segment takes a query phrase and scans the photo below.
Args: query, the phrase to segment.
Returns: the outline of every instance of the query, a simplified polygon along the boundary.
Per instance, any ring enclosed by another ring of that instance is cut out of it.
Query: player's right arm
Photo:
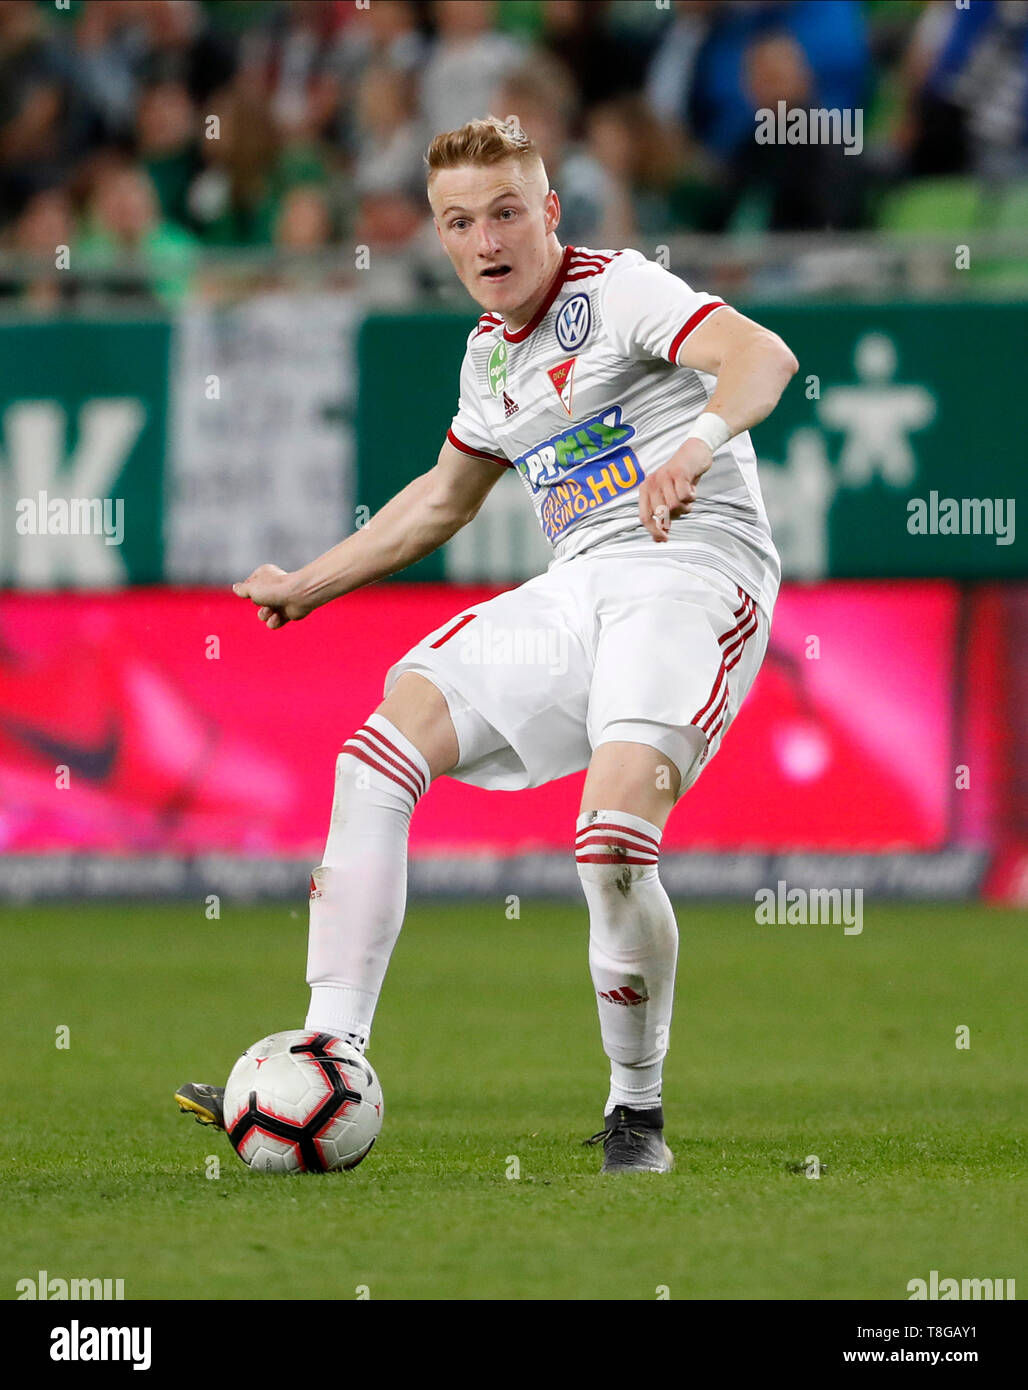
[[[258,616],[271,630],[302,618],[328,601],[400,571],[436,550],[473,519],[505,468],[483,457],[460,451],[446,440],[435,465],[398,493],[360,529],[298,571],[287,572],[272,564],[260,565],[245,581],[233,585],[234,593],[258,605]]]

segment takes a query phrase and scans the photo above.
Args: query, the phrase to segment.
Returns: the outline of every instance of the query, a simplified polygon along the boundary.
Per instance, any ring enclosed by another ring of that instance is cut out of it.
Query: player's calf
[[[649,1111],[663,1122],[660,1110],[663,1060],[667,1052],[679,936],[673,910],[657,874],[661,831],[651,823],[625,812],[600,810],[585,813],[579,818],[575,857],[590,916],[589,965],[595,990],[604,1051],[610,1061],[610,1087],[604,1117],[621,1110],[636,1117]],[[618,1137],[616,1168],[619,1172],[634,1166],[651,1171],[664,1137],[642,1144],[637,1165],[630,1157],[636,1139]]]

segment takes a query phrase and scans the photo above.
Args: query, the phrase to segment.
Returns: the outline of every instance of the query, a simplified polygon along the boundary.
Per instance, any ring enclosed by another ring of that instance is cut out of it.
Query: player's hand
[[[299,621],[311,611],[310,606],[301,601],[296,592],[295,575],[287,572],[275,565],[266,564],[256,568],[245,581],[233,584],[233,591],[237,596],[249,599],[258,606],[258,618],[266,624],[269,629],[277,629],[292,621]]]
[[[685,442],[667,463],[647,476],[640,487],[639,498],[640,520],[656,542],[662,542],[668,539],[671,521],[687,514],[696,498],[699,479],[710,468],[713,456],[709,447],[701,439],[690,439]]]

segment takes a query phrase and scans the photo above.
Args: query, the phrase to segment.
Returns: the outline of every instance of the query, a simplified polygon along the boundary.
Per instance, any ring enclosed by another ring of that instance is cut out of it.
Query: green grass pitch
[[[223,1081],[238,1052],[269,1031],[303,1025],[306,911],[225,905],[220,920],[207,920],[202,904],[7,907],[0,914],[5,975],[1,1208],[5,1215],[0,1290],[12,1300],[18,1278],[123,1277],[126,1299],[356,1299],[593,1299],[899,1299],[918,1276],[1014,1278],[1025,1291],[1025,914],[976,906],[918,907],[866,903],[862,936],[823,926],[756,926],[751,905],[678,905],[682,952],[664,1100],[674,1174],[600,1178],[600,1150],[580,1145],[601,1123],[607,1081],[587,968],[585,907],[523,901],[518,921],[500,903],[413,904],[395,954],[369,1052],[385,1088],[386,1127],[370,1159],[354,1173],[286,1178],[249,1173],[224,1138],[178,1114],[171,1093],[185,1079]],[[810,1154],[823,1166],[819,1179],[805,1175]],[[955,1047],[959,1026],[969,1028],[970,1048]],[[208,1177],[208,1154],[220,1158],[220,1176]],[[58,1027],[68,1027],[68,1048],[56,1047]]]

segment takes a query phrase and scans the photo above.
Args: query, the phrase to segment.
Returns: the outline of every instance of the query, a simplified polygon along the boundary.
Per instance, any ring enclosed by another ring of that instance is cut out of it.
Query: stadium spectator
[[[614,245],[607,233],[617,235],[626,225],[624,198],[614,178],[588,150],[572,142],[569,135],[577,115],[577,93],[573,77],[554,56],[540,52],[530,63],[509,75],[496,93],[497,114],[515,116],[537,145],[552,186],[557,189],[561,205],[561,239],[566,244],[580,244],[599,248]]]
[[[359,194],[387,192],[407,195],[420,205],[423,201],[425,176],[424,151],[427,146],[425,131],[416,114],[417,95],[410,76],[382,63],[368,68],[361,81],[357,100],[359,140],[354,175],[355,186]]]
[[[276,245],[290,252],[309,252],[326,249],[332,240],[332,216],[323,188],[319,185],[298,185],[288,191],[283,199],[276,218],[274,238]]]
[[[923,83],[915,95],[917,133],[911,152],[911,163],[916,172],[971,172],[997,182],[1028,175],[1028,6],[985,0],[965,11],[941,9],[925,16],[925,29],[918,29],[911,48],[919,43],[925,57]],[[939,149],[938,129],[950,133],[949,152]]]
[[[842,145],[829,143],[757,144],[752,135],[738,147],[731,170],[736,216],[741,221],[739,211],[758,225],[781,231],[859,226],[862,216],[861,161],[848,156]],[[774,32],[751,41],[743,52],[743,87],[751,111],[775,110],[782,100],[788,109],[820,106],[814,73],[800,42],[785,32]]]
[[[365,194],[360,200],[354,236],[357,243],[388,252],[394,252],[410,244],[418,235],[424,224],[424,212],[410,197],[394,192],[383,191]]]
[[[41,267],[39,277],[27,277],[20,283],[6,283],[1,287],[4,294],[17,293],[22,305],[37,311],[53,310],[74,299],[78,283],[71,273],[55,270],[58,248],[71,246],[74,239],[74,218],[70,196],[62,187],[56,187],[36,194],[27,203],[13,229],[12,248],[15,252],[38,259]]]
[[[256,78],[264,91],[271,115],[284,143],[309,145],[331,137],[337,119],[340,99],[340,80],[334,64],[338,27],[344,11],[329,0],[291,0],[286,6],[270,9],[265,26],[249,33],[243,48],[243,61],[251,80]],[[348,9],[352,21],[357,12]]]
[[[80,7],[75,16],[74,41],[74,81],[95,119],[94,137],[98,144],[130,139],[133,131],[138,97],[138,74],[145,52],[145,34],[139,19],[139,6],[136,0],[121,4],[116,0],[96,0]]]
[[[338,239],[338,217],[326,185],[319,183],[293,186],[284,196],[276,219],[274,233],[275,247],[285,255],[270,274],[258,276],[258,283],[263,290],[278,292],[321,295],[352,288],[354,264],[353,257],[332,252],[333,245]],[[409,277],[405,282],[406,299],[409,303]]]
[[[340,32],[336,45],[335,66],[347,91],[355,91],[362,73],[372,66],[384,65],[401,72],[414,74],[424,61],[429,45],[419,26],[416,6],[408,0],[378,0],[368,10],[358,12],[357,17]]]
[[[673,21],[665,31],[648,67],[644,87],[645,95],[654,113],[662,120],[682,125],[690,108],[697,56],[710,31],[713,0],[675,0]]]
[[[781,100],[808,107],[863,111],[868,82],[868,44],[861,8],[851,0],[808,0],[740,6],[679,2],[675,19],[651,65],[647,87],[657,115],[672,116],[695,136],[732,185],[736,202],[761,196],[768,207],[761,220],[775,229],[853,225],[860,215],[859,191],[853,187],[854,170],[843,167],[839,148],[821,146],[822,157],[788,159],[788,154],[813,147],[755,145],[756,110]],[[793,199],[778,187],[782,178],[800,195]],[[754,178],[762,185],[755,194]]]
[[[188,231],[162,218],[155,189],[144,171],[130,164],[110,159],[99,167],[88,211],[86,230],[73,249],[73,269],[77,262],[96,270],[113,272],[107,284],[111,294],[154,297],[168,304],[178,302],[188,290],[198,248],[196,240]]]
[[[633,199],[633,183],[636,161],[635,134],[625,119],[626,112],[615,102],[597,104],[588,114],[586,147],[608,177],[603,221],[595,234],[597,246],[615,248],[637,245],[639,239]]]
[[[616,221],[609,221],[603,246],[639,245],[640,239],[651,242],[665,236],[672,220],[670,199],[683,171],[685,158],[684,145],[674,130],[657,119],[643,96],[625,92],[621,96],[593,106],[587,113],[587,147],[610,178],[617,192],[616,206],[621,208],[623,231],[619,231]]]
[[[48,35],[44,15],[28,0],[4,0],[0,5],[0,221],[9,221],[33,194],[54,184],[66,175],[69,155],[67,114],[68,94],[68,74],[55,41]]]
[[[333,62],[340,79],[341,95],[336,137],[338,145],[350,158],[356,158],[362,134],[359,106],[359,92],[363,76],[372,69],[386,69],[406,76],[415,95],[419,89],[419,75],[428,50],[428,38],[419,25],[417,7],[408,0],[383,0],[366,11],[360,11],[355,22],[351,22],[342,29],[337,40]]]
[[[236,60],[232,45],[211,26],[199,0],[144,0],[139,9],[145,36],[145,48],[139,71],[140,82],[177,82],[183,84],[192,100],[202,105],[213,93],[227,84],[235,73]]]
[[[898,65],[898,109],[895,116],[887,158],[891,157],[898,175],[926,176],[947,175],[964,171],[968,164],[967,138],[962,111],[947,97],[929,90],[928,83],[949,30],[949,14],[945,6],[935,4],[925,6],[908,38]]]
[[[140,96],[136,124],[136,150],[143,167],[154,185],[164,216],[184,225],[189,224],[188,195],[190,186],[201,167],[197,137],[198,114],[184,82],[168,79],[144,88]]]
[[[644,78],[649,45],[639,39],[638,30],[618,23],[618,8],[602,0],[543,0],[540,42],[575,75],[583,106],[587,108],[623,93],[639,91]]]
[[[280,138],[271,114],[258,86],[240,75],[228,92],[214,98],[211,104],[218,121],[214,138],[204,138],[200,145],[205,167],[192,183],[188,195],[189,216],[207,244],[249,246],[270,244],[281,184],[276,172],[280,156]]]
[[[433,10],[437,31],[422,75],[421,106],[426,127],[433,133],[453,129],[493,109],[497,86],[505,76],[522,63],[527,54],[525,45],[513,37],[498,33],[492,27],[496,6],[489,0],[436,0]]]
[[[190,229],[211,247],[272,247],[304,207],[313,219],[318,185],[334,241],[349,241],[359,223],[366,237],[430,263],[437,249],[423,194],[423,153],[433,133],[485,112],[517,116],[538,140],[563,204],[563,235],[583,245],[657,244],[676,230],[804,229],[858,226],[865,216],[862,177],[955,173],[1014,179],[1028,170],[1028,26],[1024,6],[980,0],[966,12],[943,2],[898,8],[859,5],[855,0],[676,0],[671,12],[632,0],[379,0],[365,11],[344,0],[237,0],[230,6],[191,0],[87,0],[67,13],[31,0],[0,0],[0,227],[13,247],[20,210],[41,191],[61,187],[77,209],[98,168],[131,155],[160,202],[159,223]],[[836,147],[755,145],[755,110],[782,100],[801,107],[864,109],[871,51],[877,87],[864,129],[868,158],[842,158]]]
[[[142,87],[173,83],[182,85],[191,101],[203,105],[213,92],[230,81],[235,69],[234,46],[213,29],[197,0],[90,0],[77,12],[74,33],[74,83],[95,116],[97,142],[127,141],[133,136]]]

